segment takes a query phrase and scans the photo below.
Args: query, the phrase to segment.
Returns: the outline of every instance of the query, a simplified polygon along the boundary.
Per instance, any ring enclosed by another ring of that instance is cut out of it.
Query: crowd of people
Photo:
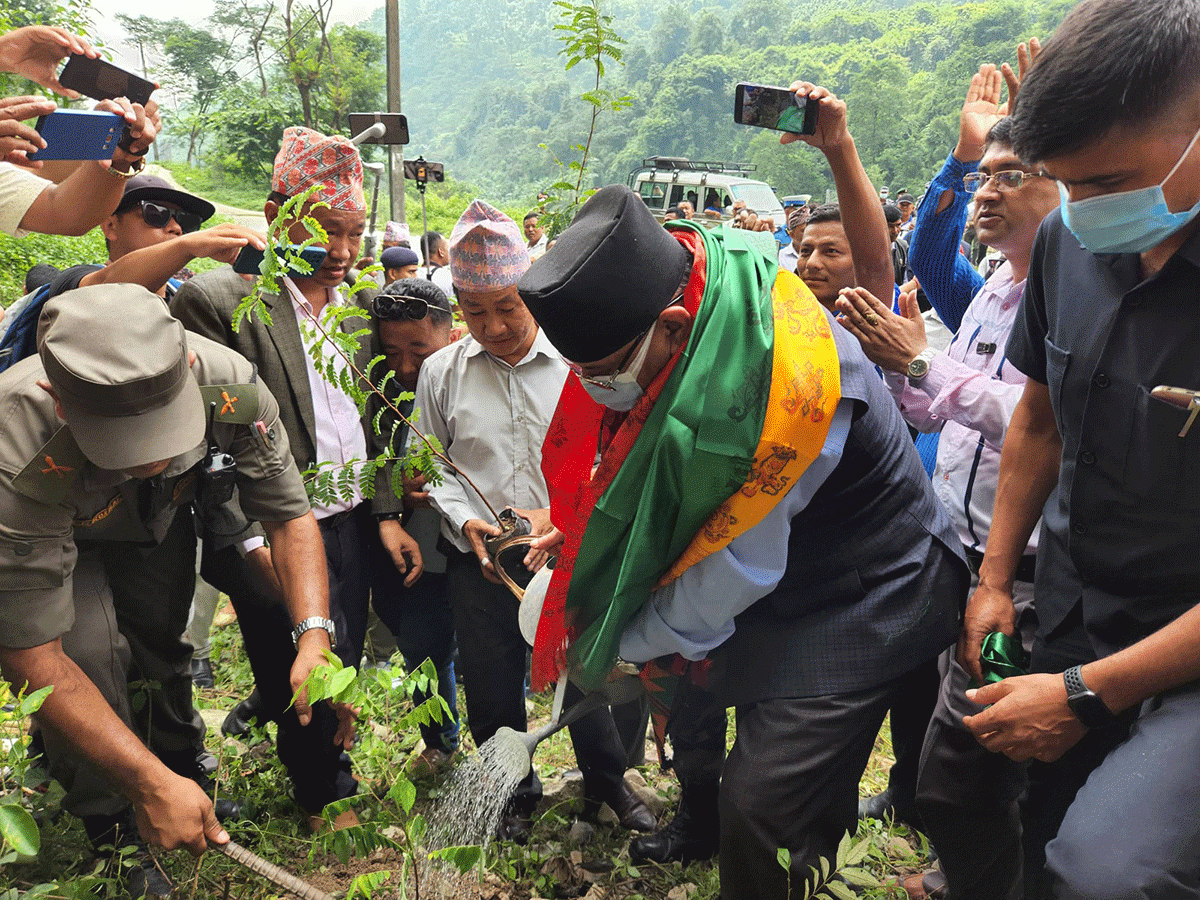
[[[413,776],[445,774],[460,746],[459,679],[474,744],[527,724],[525,694],[562,682],[569,705],[614,679],[640,677],[648,691],[570,724],[588,818],[608,804],[641,864],[718,858],[722,898],[786,898],[864,817],[895,819],[928,836],[937,865],[903,883],[910,897],[1011,900],[1200,897],[1200,820],[1189,800],[1200,753],[1200,616],[1194,536],[1200,510],[1196,279],[1200,258],[1200,10],[1190,0],[1082,0],[1047,41],[1020,45],[1016,68],[983,63],[965,88],[957,141],[921,195],[878,190],[859,161],[845,101],[803,80],[790,89],[820,107],[815,134],[782,136],[823,153],[838,201],[789,209],[784,246],[770,242],[775,222],[672,208],[661,223],[627,186],[601,187],[557,236],[545,233],[540,209],[518,221],[476,199],[447,236],[386,224],[377,285],[353,294],[367,219],[359,149],[348,139],[287,127],[263,192],[265,220],[297,244],[309,238],[304,215],[321,224],[324,259],[310,271],[291,269],[259,297],[269,314],[232,323],[257,281],[230,266],[244,248],[267,249],[266,236],[236,224],[204,228],[214,205],[142,170],[161,123],[154,102],[103,101],[128,131],[112,158],[58,169],[26,159],[45,142],[24,121],[55,107],[37,96],[0,100],[0,226],[7,234],[104,232],[108,260],[37,272],[0,327],[0,669],[14,687],[53,688],[34,720],[35,745],[95,847],[131,847],[122,877],[130,897],[179,895],[146,847],[203,849],[229,840],[220,822],[242,814],[237,798],[212,799],[211,761],[191,691],[222,680],[206,649],[218,591],[231,600],[256,683],[222,725],[233,735],[270,720],[296,805],[314,831],[357,825],[354,808],[327,806],[356,794],[354,709],[305,697],[305,680],[330,650],[348,667],[362,664],[372,612],[409,666],[432,660],[449,716],[423,726]],[[428,435],[445,448],[430,479],[379,470],[376,490],[309,500],[301,472],[402,456]],[[65,94],[54,73],[63,57],[97,51],[65,30],[35,26],[0,34],[0,68]],[[643,761],[651,710],[660,753],[668,740],[681,795],[670,821],[659,823],[624,774]],[[355,358],[341,357],[310,323],[348,303],[371,324]],[[497,838],[526,842],[542,789],[535,767],[505,807]],[[895,757],[884,792],[859,799],[859,781],[888,714]],[[531,539],[515,560],[492,552],[505,507],[529,524]],[[541,606],[531,657],[510,582]],[[364,412],[325,372],[376,384]],[[223,264],[182,282],[175,275],[198,257]],[[966,228],[989,252],[981,262],[963,251]],[[133,681],[152,685],[146,704],[130,702]]]

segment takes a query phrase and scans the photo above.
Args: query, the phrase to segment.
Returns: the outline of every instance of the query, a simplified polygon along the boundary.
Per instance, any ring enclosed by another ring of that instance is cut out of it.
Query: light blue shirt
[[[678,653],[689,660],[700,660],[734,634],[736,616],[773,591],[786,571],[791,520],[805,508],[841,459],[852,420],[853,401],[843,398],[836,407],[823,449],[782,500],[760,523],[690,568],[670,584],[653,592],[649,601],[626,628],[621,638],[619,656],[628,662],[643,663],[660,656]]]

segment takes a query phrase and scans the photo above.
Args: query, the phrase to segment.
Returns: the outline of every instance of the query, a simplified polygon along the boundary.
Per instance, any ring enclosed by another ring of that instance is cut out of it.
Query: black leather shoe
[[[623,779],[619,784],[614,795],[601,800],[593,797],[585,797],[584,810],[584,818],[590,821],[596,821],[602,802],[607,802],[615,814],[621,826],[628,830],[643,832],[653,831],[657,826],[657,819],[637,794]]]
[[[135,855],[129,859],[134,864],[126,870],[124,887],[130,900],[172,900],[176,897],[175,886],[147,853],[142,857]]]
[[[719,818],[717,801],[719,786],[717,780],[689,784],[684,783],[678,812],[667,826],[653,833],[636,838],[630,844],[630,858],[636,864],[651,862],[665,864],[676,861],[686,865],[691,862],[712,859],[719,851]]]
[[[99,858],[106,860],[106,875],[121,880],[129,900],[172,900],[176,897],[174,884],[160,869],[137,833],[131,809],[111,816],[83,816],[83,823],[93,848]]]
[[[864,798],[860,798],[858,802],[858,819],[872,818],[884,821],[896,819],[896,812],[890,787],[877,794]]]
[[[250,734],[251,726],[264,724],[262,716],[263,711],[261,696],[256,688],[248,698],[237,704],[228,714],[222,723],[221,730],[222,734],[229,737],[240,737]]]
[[[916,830],[922,830],[919,814],[912,803],[904,804],[896,802],[892,789],[888,788],[872,797],[860,798],[858,805],[858,819],[872,818],[884,821],[893,821],[897,823],[902,823]]]
[[[210,659],[196,659],[194,658],[191,663],[191,675],[194,686],[203,689],[210,689],[215,687],[214,673]]]

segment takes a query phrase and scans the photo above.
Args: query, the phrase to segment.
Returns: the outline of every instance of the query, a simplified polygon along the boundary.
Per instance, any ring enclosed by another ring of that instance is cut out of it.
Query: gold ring
[[[866,322],[873,327],[879,323],[879,319],[878,315],[873,312],[868,312],[864,317]]]

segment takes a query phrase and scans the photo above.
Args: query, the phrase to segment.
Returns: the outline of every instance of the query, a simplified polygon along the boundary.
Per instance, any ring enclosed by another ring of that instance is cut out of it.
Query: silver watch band
[[[329,635],[331,646],[336,646],[337,641],[335,623],[326,617],[316,616],[310,616],[296,625],[292,633],[293,643],[297,648],[300,637],[307,631],[316,628],[324,629]]]

